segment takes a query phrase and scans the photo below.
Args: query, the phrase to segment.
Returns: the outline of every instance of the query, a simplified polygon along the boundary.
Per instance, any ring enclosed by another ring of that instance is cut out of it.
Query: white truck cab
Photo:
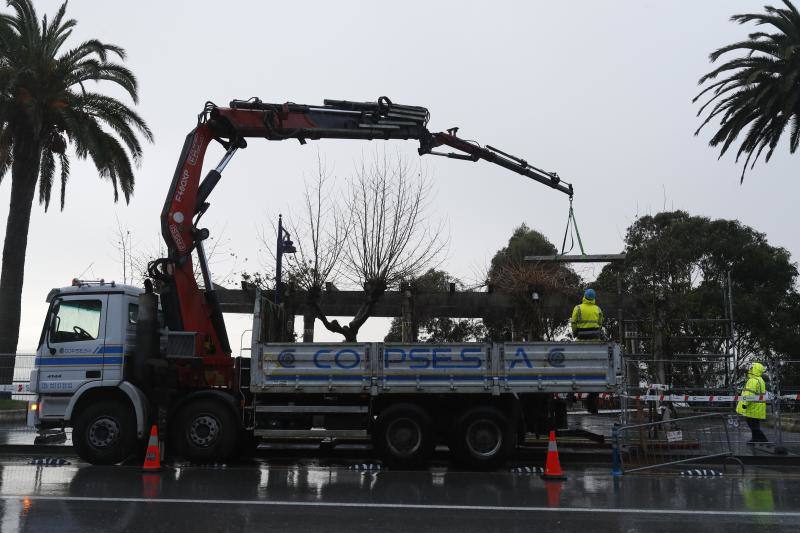
[[[135,350],[138,297],[144,291],[136,287],[101,281],[89,282],[74,280],[72,286],[52,290],[48,296],[49,309],[42,331],[30,380],[31,390],[37,394],[37,408],[34,423],[41,429],[80,425],[88,406],[111,402],[119,404],[117,411],[124,414],[115,420],[110,417],[94,421],[89,431],[98,447],[108,445],[119,436],[123,425],[136,424],[135,434],[140,438],[144,435],[147,416],[147,404],[144,394],[135,386],[125,380],[126,356]]]

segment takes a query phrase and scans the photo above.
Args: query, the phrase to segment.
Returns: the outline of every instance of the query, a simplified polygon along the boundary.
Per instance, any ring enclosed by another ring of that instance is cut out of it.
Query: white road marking
[[[763,512],[755,511],[661,509],[609,508],[508,506],[470,505],[378,503],[374,502],[335,502],[301,501],[249,500],[170,498],[108,497],[29,495],[0,495],[0,500],[62,501],[124,503],[154,503],[241,505],[270,506],[344,508],[405,509],[428,510],[493,511],[580,513],[665,515],[686,515],[760,517],[800,518],[800,512],[784,511]]]

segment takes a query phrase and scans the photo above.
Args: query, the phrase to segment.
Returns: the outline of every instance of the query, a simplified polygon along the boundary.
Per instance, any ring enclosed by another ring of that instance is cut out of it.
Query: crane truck
[[[387,464],[400,467],[423,466],[438,444],[445,444],[455,458],[478,469],[503,462],[527,431],[541,432],[566,426],[566,406],[556,393],[614,391],[620,379],[619,346],[603,342],[412,344],[374,343],[275,343],[268,337],[271,302],[260,292],[254,299],[251,356],[234,358],[203,245],[210,233],[198,223],[209,207],[208,199],[234,154],[247,146],[246,138],[297,139],[301,144],[317,139],[418,140],[420,153],[471,161],[486,160],[573,197],[572,185],[503,151],[457,137],[457,128],[432,134],[427,128],[429,113],[425,107],[398,105],[383,96],[375,102],[325,100],[322,106],[265,103],[258,99],[232,101],[227,108],[207,103],[185,141],[161,214],[161,230],[169,255],[150,263],[143,288],[113,283],[74,280],[71,286],[52,290],[29,383],[36,396],[34,423],[41,434],[72,428],[72,443],[79,457],[93,464],[116,464],[140,450],[153,423],[169,451],[195,462],[222,462],[243,454],[262,438],[366,438]],[[221,161],[200,180],[206,149],[214,141],[226,149]],[[436,151],[441,146],[451,147],[452,152]],[[201,275],[195,276],[194,260]]]

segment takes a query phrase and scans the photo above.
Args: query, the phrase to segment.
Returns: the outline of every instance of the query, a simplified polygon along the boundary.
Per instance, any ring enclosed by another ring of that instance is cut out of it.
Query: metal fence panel
[[[614,430],[614,444],[619,452],[622,472],[632,472],[665,467],[678,464],[703,462],[713,458],[720,458],[732,456],[733,452],[728,426],[728,417],[719,413],[709,413],[664,421],[622,426],[616,426]]]

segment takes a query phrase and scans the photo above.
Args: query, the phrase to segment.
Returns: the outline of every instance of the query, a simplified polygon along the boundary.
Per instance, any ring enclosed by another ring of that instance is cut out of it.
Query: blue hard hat
[[[596,294],[594,290],[595,289],[590,288],[585,290],[584,296],[586,299],[593,300],[596,298]]]

